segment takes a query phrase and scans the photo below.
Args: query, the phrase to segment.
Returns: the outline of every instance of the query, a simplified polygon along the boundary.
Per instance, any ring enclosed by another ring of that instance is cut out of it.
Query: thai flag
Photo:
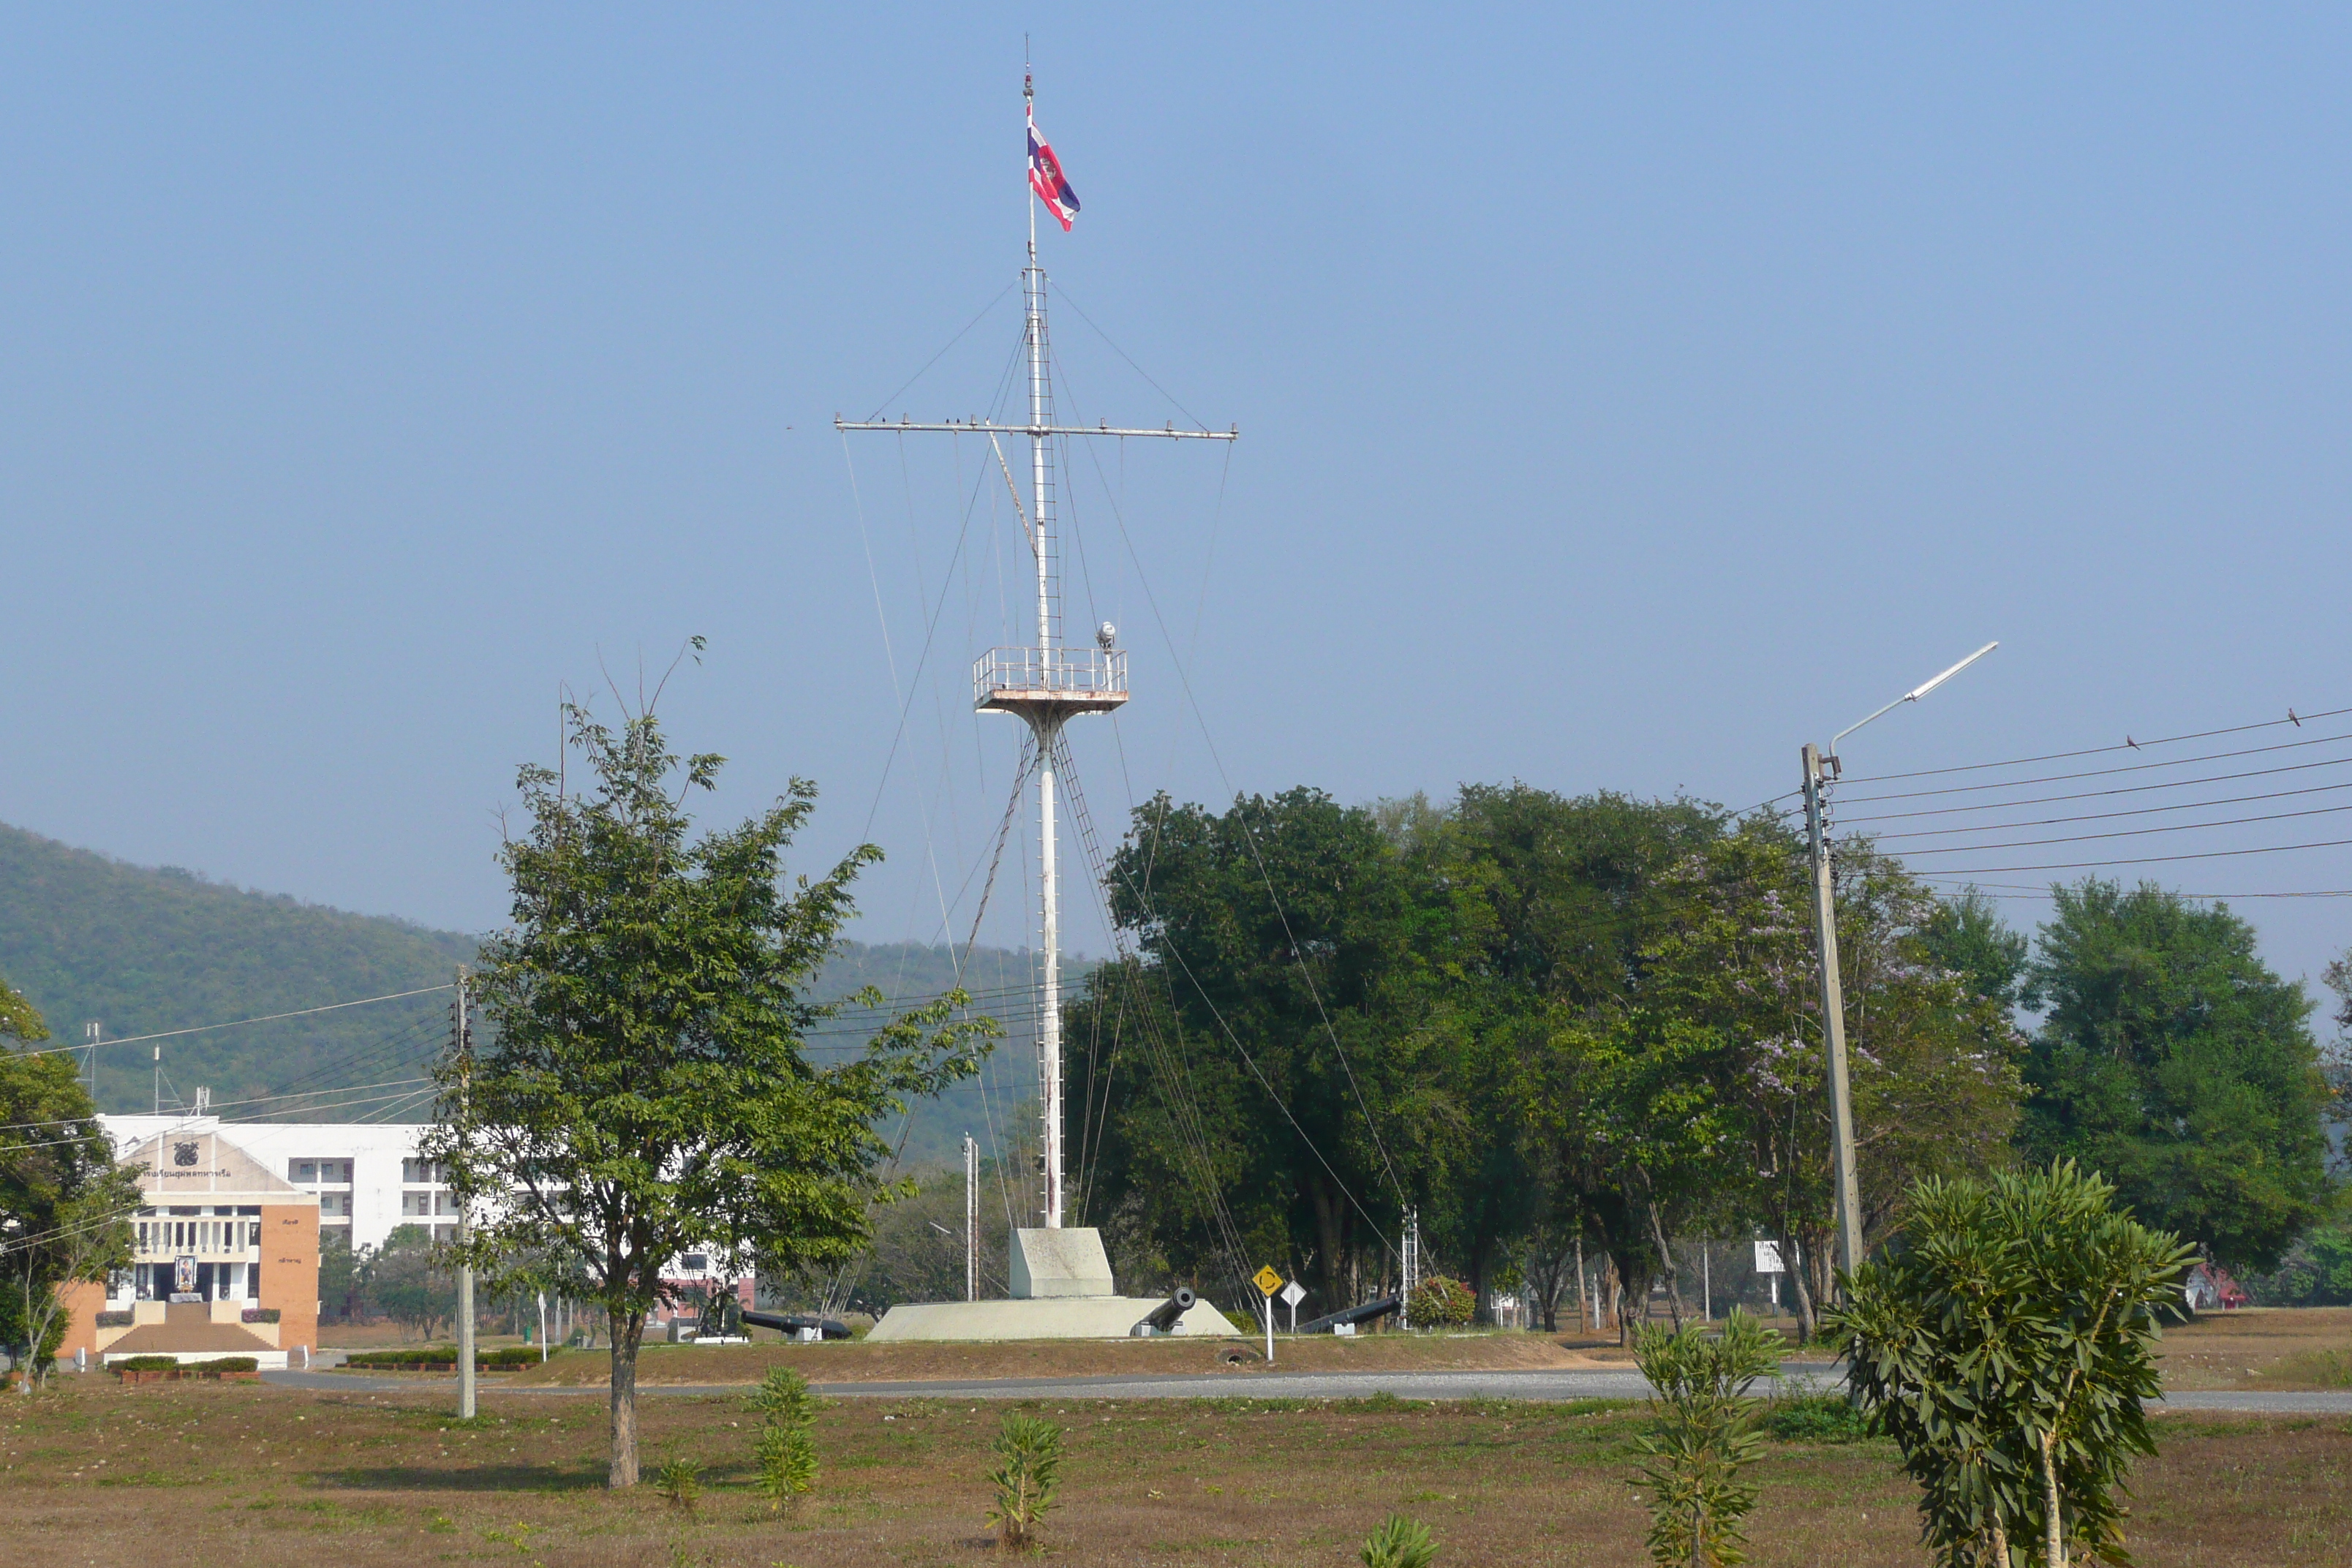
[[[1028,121],[1027,132],[1030,182],[1034,193],[1056,217],[1066,233],[1070,230],[1080,204],[1050,145],[1042,139],[1032,117]]]

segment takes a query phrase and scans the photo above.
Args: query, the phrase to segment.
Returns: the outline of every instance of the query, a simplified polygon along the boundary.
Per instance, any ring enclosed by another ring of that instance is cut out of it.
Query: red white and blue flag
[[[1034,193],[1057,218],[1065,231],[1069,231],[1081,205],[1051,146],[1042,139],[1032,116],[1028,119],[1027,136],[1030,183]]]

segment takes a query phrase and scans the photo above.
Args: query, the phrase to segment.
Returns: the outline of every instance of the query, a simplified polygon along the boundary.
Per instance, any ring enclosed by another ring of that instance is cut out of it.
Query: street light
[[[1863,1258],[1847,1054],[1844,1035],[1831,860],[1825,836],[1822,792],[1840,773],[1836,746],[1847,736],[1901,704],[1916,701],[2000,645],[1995,640],[1837,733],[1825,752],[1810,742],[1802,747],[1803,785],[1813,879],[1822,1007],[1831,1100],[1840,1271],[1849,1278]]]

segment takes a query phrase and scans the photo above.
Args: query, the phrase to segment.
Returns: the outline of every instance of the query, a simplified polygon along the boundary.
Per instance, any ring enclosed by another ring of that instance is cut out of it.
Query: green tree
[[[2026,936],[2005,924],[1992,899],[1972,887],[1943,900],[1919,931],[1921,952],[1925,957],[1964,981],[1972,993],[2011,1007],[2021,1000],[2026,983],[2031,942]]]
[[[2033,1159],[2071,1158],[2106,1175],[2130,1209],[2149,1224],[2185,1236],[2235,1269],[2265,1269],[2324,1213],[2329,1195],[2322,1118],[2329,1095],[2301,988],[2279,979],[2256,955],[2253,929],[2222,905],[2201,907],[2149,883],[2127,891],[2113,883],[2092,879],[2060,889],[2032,972],[2032,996],[2047,1009],[2029,1058],[2023,1145]]]
[[[66,1327],[64,1288],[101,1281],[131,1262],[131,1216],[140,1202],[136,1173],[120,1166],[69,1055],[26,1049],[48,1036],[43,1020],[23,997],[0,980],[0,1337],[26,1373],[25,1388],[47,1374]]]
[[[907,1100],[973,1073],[993,1025],[957,1016],[967,1000],[959,993],[886,1024],[856,1058],[820,1066],[803,1049],[803,1034],[835,1009],[808,1001],[808,990],[851,908],[851,880],[881,852],[862,846],[824,874],[782,886],[782,853],[813,809],[814,787],[799,780],[772,807],[735,827],[695,837],[686,801],[715,787],[722,757],[674,755],[650,710],[613,730],[572,708],[566,740],[588,765],[583,789],[547,767],[525,766],[518,777],[530,825],[502,851],[513,888],[513,925],[485,943],[480,994],[493,1030],[480,1053],[440,1063],[441,1118],[426,1152],[449,1163],[452,1185],[477,1215],[470,1252],[486,1266],[506,1254],[552,1255],[578,1264],[588,1297],[606,1311],[612,1342],[610,1484],[627,1488],[639,1479],[635,1373],[646,1318],[666,1297],[664,1268],[689,1247],[774,1272],[841,1265],[866,1245],[870,1205],[912,1192],[877,1174],[890,1152],[877,1125],[905,1111]]]
[[[361,1248],[355,1262],[362,1298],[377,1310],[421,1339],[430,1340],[441,1325],[453,1324],[457,1303],[455,1276],[427,1227],[412,1224],[395,1227],[378,1249]]]
[[[1088,1059],[1074,1066],[1074,1102],[1104,1105],[1089,1117],[1098,1173],[1087,1197],[1089,1214],[1111,1216],[1133,1197],[1145,1203],[1139,1241],[1182,1272],[1231,1272],[1234,1254],[1288,1261],[1318,1276],[1327,1300],[1348,1295],[1368,1253],[1377,1268],[1381,1242],[1364,1203],[1394,1215],[1400,1189],[1430,1184],[1438,1167],[1475,1142],[1443,1059],[1456,1043],[1418,947],[1412,883],[1370,813],[1300,788],[1272,798],[1245,796],[1222,815],[1158,797],[1139,807],[1110,868],[1112,917],[1139,939],[1139,957],[1097,972],[1070,1019],[1069,1039],[1088,1044]],[[1114,1043],[1128,1065],[1093,1051],[1096,1038]]]
[[[2143,1404],[2161,1392],[2154,1351],[2162,1310],[2177,1308],[2192,1250],[2116,1211],[2113,1185],[2063,1162],[2042,1169],[1979,1180],[1923,1181],[1910,1193],[1895,1243],[1854,1273],[1848,1305],[1827,1321],[1849,1365],[1848,1384],[1877,1428],[1896,1441],[1906,1470],[1922,1488],[1922,1534],[1940,1565],[2007,1568],[2013,1552],[2063,1568],[2069,1537],[2089,1556],[2126,1563],[2119,1492],[2134,1456],[2155,1453]]]

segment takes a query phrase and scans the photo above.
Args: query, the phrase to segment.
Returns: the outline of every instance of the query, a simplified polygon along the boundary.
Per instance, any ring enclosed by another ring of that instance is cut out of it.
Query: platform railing
[[[1127,691],[1127,653],[1122,649],[1073,647],[1053,650],[1050,656],[1036,648],[993,648],[979,657],[972,668],[975,701],[982,704],[1003,695],[1045,694],[1080,700],[1126,697]]]

